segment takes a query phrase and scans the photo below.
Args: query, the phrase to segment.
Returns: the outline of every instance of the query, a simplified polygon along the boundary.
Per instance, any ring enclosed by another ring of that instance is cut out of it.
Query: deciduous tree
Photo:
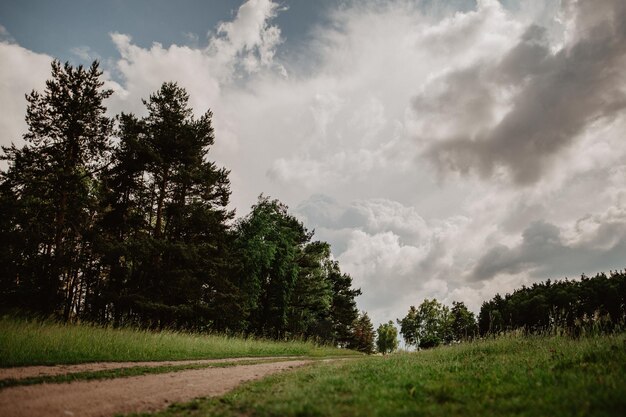
[[[385,354],[390,353],[396,350],[398,345],[397,338],[397,330],[392,321],[387,322],[389,323],[382,324],[378,327],[377,332],[377,337],[376,344],[378,352]]]

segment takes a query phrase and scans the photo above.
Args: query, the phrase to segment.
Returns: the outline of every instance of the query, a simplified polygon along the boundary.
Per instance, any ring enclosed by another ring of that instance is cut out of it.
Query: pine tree
[[[224,329],[223,304],[236,289],[228,283],[226,263],[231,238],[228,223],[235,214],[227,208],[230,194],[229,171],[218,167],[207,158],[214,136],[210,110],[196,120],[189,105],[187,92],[173,83],[164,83],[160,89],[144,102],[149,114],[141,119],[125,114],[120,116],[119,143],[113,152],[115,162],[103,177],[103,195],[102,238],[103,258],[109,279],[103,293],[106,307],[116,322],[123,320],[156,327],[213,328]]]
[[[1,176],[4,199],[12,206],[12,253],[11,280],[16,282],[17,291],[28,297],[28,306],[47,314],[57,313],[68,319],[79,313],[88,289],[85,284],[86,269],[93,257],[90,238],[96,201],[94,190],[97,188],[96,175],[105,163],[104,157],[109,145],[112,123],[106,116],[103,102],[112,92],[104,89],[98,64],[94,62],[90,68],[77,67],[52,61],[52,78],[46,82],[44,93],[32,92],[26,96],[28,102],[26,120],[29,131],[23,136],[27,143],[23,148],[3,148],[10,169]]]
[[[348,344],[348,348],[369,354],[373,353],[374,347],[375,334],[373,325],[367,313],[363,311],[356,320],[353,327],[353,331],[351,339]]]
[[[346,347],[350,342],[353,331],[353,326],[359,314],[356,304],[356,298],[361,294],[361,290],[352,288],[352,276],[341,272],[337,261],[330,261],[328,265],[328,275],[332,285],[333,293],[331,309],[331,317],[334,342],[342,347]]]
[[[329,342],[333,340],[331,318],[331,307],[333,299],[333,287],[329,277],[328,264],[330,260],[330,244],[316,241],[305,245],[298,261],[298,274],[290,300],[288,314],[288,330],[291,335],[300,338],[308,338],[312,337],[321,341]]]

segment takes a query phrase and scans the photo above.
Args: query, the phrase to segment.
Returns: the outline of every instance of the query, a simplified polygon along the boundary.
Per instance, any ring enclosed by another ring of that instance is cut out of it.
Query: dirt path
[[[92,372],[116,369],[138,367],[148,367],[171,366],[194,364],[204,364],[245,361],[250,360],[272,360],[281,359],[276,357],[242,357],[238,358],[215,359],[197,360],[165,361],[135,362],[101,362],[67,365],[41,366],[34,366],[7,368],[0,368],[0,380],[5,379],[20,379],[32,377],[49,376],[68,374],[82,372]],[[282,357],[282,359],[295,359],[300,358],[296,356]]]
[[[107,380],[73,382],[69,384],[45,384],[10,388],[0,391],[0,417],[69,417],[73,416],[90,417],[109,417],[118,413],[145,412],[160,410],[175,402],[185,402],[198,397],[222,395],[243,382],[261,378],[267,375],[310,363],[310,361],[294,360],[223,368],[209,368]]]

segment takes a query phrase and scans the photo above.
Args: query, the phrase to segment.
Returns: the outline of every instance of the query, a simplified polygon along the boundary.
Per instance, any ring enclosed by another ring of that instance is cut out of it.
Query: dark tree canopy
[[[89,69],[55,62],[44,92],[28,94],[26,146],[4,147],[2,159],[8,162],[8,170],[0,172],[0,304],[2,311],[18,310],[71,320],[79,319],[106,324],[254,334],[274,338],[302,338],[343,346],[354,344],[354,324],[358,314],[355,301],[361,290],[352,288],[352,278],[341,271],[326,242],[311,241],[313,234],[278,201],[261,196],[248,215],[234,222],[234,212],[228,208],[230,193],[229,171],[211,161],[208,154],[215,140],[211,111],[196,118],[189,104],[189,94],[175,83],[166,82],[145,101],[146,117],[123,113],[109,120],[103,103],[112,93],[104,88],[97,61]]]
[[[490,300],[483,303],[478,320],[480,334],[495,334],[506,331],[520,329],[530,333],[543,333],[549,331],[557,331],[580,335],[582,331],[605,332],[623,328],[626,323],[626,271],[613,271],[608,275],[601,273],[591,278],[584,276],[579,280],[548,281],[534,284],[530,287],[524,287],[502,297],[498,294]]]
[[[241,263],[236,284],[241,291],[242,303],[248,325],[246,331],[259,335],[277,338],[291,337],[310,338],[341,345],[347,344],[351,336],[351,330],[357,311],[354,299],[361,292],[351,288],[351,276],[341,273],[337,262],[331,259],[330,246],[324,242],[311,242],[312,235],[303,224],[288,212],[288,208],[277,200],[261,196],[250,213],[237,223],[235,246]]]
[[[89,274],[89,267],[94,258],[91,234],[92,221],[97,203],[97,174],[104,166],[106,152],[109,148],[112,121],[106,117],[103,102],[111,94],[111,90],[104,90],[98,63],[94,62],[90,68],[77,67],[52,61],[52,79],[48,80],[43,93],[33,92],[26,96],[28,102],[26,118],[28,132],[23,136],[27,143],[21,150],[14,145],[9,148],[3,147],[4,159],[9,163],[9,170],[0,174],[2,200],[7,218],[3,224],[0,252],[7,258],[2,264],[0,273],[4,279],[2,291],[11,293],[6,298],[8,305],[19,307],[25,304],[35,305],[44,314],[60,313],[66,320],[81,307],[80,301],[89,288],[83,284],[83,278]]]

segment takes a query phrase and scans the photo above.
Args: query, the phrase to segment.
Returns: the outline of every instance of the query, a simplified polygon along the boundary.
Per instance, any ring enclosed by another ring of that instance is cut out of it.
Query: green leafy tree
[[[271,200],[267,197],[260,196],[258,202],[247,216],[240,220],[237,226],[237,239],[236,243],[242,261],[238,284],[244,300],[244,311],[248,313],[249,332],[274,338],[282,338],[286,335],[292,294],[300,273],[300,268],[298,263],[301,258],[304,246],[312,236],[298,219],[288,213],[288,207],[276,200]]]
[[[351,339],[348,344],[348,348],[368,354],[373,353],[374,349],[375,331],[372,323],[367,313],[362,311],[353,325],[353,331]]]
[[[416,308],[411,305],[407,314],[404,318],[396,320],[400,327],[400,332],[407,346],[417,346],[419,338],[421,322],[421,319]]]
[[[247,332],[274,338],[292,337],[314,339],[322,342],[345,346],[350,342],[353,324],[358,315],[355,299],[361,291],[352,287],[352,277],[342,273],[337,262],[332,259],[329,243],[310,240],[312,235],[301,222],[288,212],[288,207],[276,200],[261,196],[247,216],[239,220],[236,226],[235,252],[239,261],[234,281],[241,297],[241,306],[244,313]]]
[[[443,343],[449,343],[451,340],[451,328],[450,323],[449,308],[439,302],[435,299],[425,299],[418,308],[418,315],[421,320],[419,335],[419,347],[424,349],[438,346]]]
[[[452,308],[450,311],[451,327],[452,335],[454,340],[459,341],[472,339],[476,334],[478,330],[474,313],[468,310],[467,306],[462,302],[458,302],[454,301]]]
[[[389,323],[382,324],[378,327],[377,332],[377,336],[376,343],[378,352],[385,354],[390,353],[396,350],[398,345],[397,338],[397,330],[392,321],[387,322]]]
[[[437,346],[443,343],[450,343],[454,337],[453,333],[452,318],[449,308],[439,302],[435,299],[425,299],[417,308],[411,306],[406,316],[398,321],[402,335],[406,342],[409,346],[413,345],[423,349]]]

